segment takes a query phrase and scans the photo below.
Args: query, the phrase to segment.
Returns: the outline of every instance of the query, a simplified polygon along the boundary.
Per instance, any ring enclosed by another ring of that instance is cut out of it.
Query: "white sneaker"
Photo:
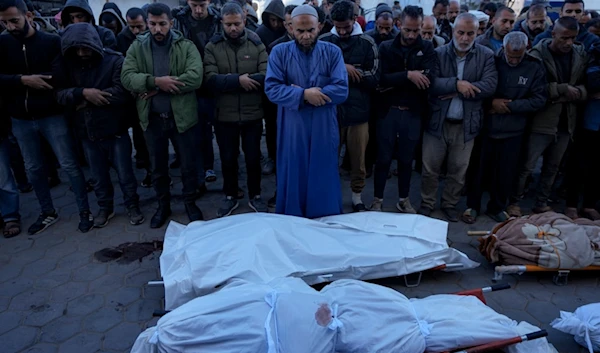
[[[370,211],[382,212],[382,205],[383,199],[374,198],[370,207]]]
[[[416,212],[414,208],[412,206],[408,197],[406,197],[403,201],[399,201],[396,205],[396,208],[402,213],[412,214],[416,214]]]

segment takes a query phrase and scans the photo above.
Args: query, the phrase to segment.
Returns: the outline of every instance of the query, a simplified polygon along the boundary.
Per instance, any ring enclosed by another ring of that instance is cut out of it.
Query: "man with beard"
[[[440,175],[444,161],[447,162],[446,184],[442,195],[441,208],[447,219],[453,222],[459,221],[456,209],[463,188],[475,137],[479,133],[482,123],[482,110],[483,100],[492,96],[495,92],[498,78],[493,53],[490,49],[475,43],[478,22],[476,17],[468,12],[458,16],[455,22],[452,43],[436,49],[438,61],[433,74],[435,78],[430,88],[430,118],[423,137],[423,167],[421,192],[422,202],[418,212],[429,217],[436,203]]]
[[[561,7],[560,17],[569,17],[574,18],[578,23],[584,14],[584,0],[566,0]],[[583,44],[586,51],[590,50],[593,44],[600,42],[600,37],[588,32],[584,26],[579,26],[579,31],[576,38],[576,41]],[[535,47],[541,40],[553,38],[552,33],[554,29],[552,25],[545,31],[537,36],[536,37],[532,45]]]
[[[196,191],[198,187],[195,127],[198,123],[196,91],[201,86],[203,74],[202,60],[196,47],[192,42],[184,38],[181,32],[172,29],[173,21],[170,9],[167,5],[160,3],[152,3],[147,7],[149,32],[139,36],[127,52],[121,75],[122,84],[128,90],[137,95],[137,106],[139,119],[148,145],[152,170],[152,181],[158,201],[158,208],[151,220],[150,228],[160,228],[171,215],[168,165],[169,151],[169,139],[177,147],[181,161],[184,205],[190,221],[203,220],[202,213],[195,203]]]
[[[211,5],[209,0],[188,0],[186,6],[175,15],[174,28],[184,34],[184,37],[192,41],[196,46],[202,58],[204,58],[205,51],[205,47],[213,36],[221,32],[220,13]],[[198,102],[199,136],[198,141],[199,145],[198,162],[198,173],[199,195],[206,193],[206,182],[215,182],[217,178],[214,168],[213,131],[212,122],[214,118],[214,102],[211,91],[203,87],[197,91]]]
[[[371,207],[372,211],[381,211],[382,207],[384,191],[392,157],[396,154],[398,161],[398,201],[395,207],[402,213],[416,213],[409,200],[409,193],[414,153],[421,136],[421,119],[427,105],[428,88],[434,79],[432,72],[435,68],[437,57],[431,43],[423,40],[420,36],[423,14],[421,9],[415,6],[406,6],[401,17],[400,34],[394,39],[381,43],[380,52],[382,71],[380,84],[383,97],[380,111],[381,115],[377,121],[377,159],[374,176],[374,199]]]
[[[110,165],[116,170],[131,225],[139,225],[145,220],[139,208],[139,197],[137,193],[137,183],[133,170],[131,160],[132,146],[127,132],[128,126],[124,106],[129,97],[121,84],[120,76],[123,58],[118,52],[103,48],[99,37],[93,26],[87,23],[79,23],[67,26],[62,37],[63,69],[61,86],[65,87],[57,92],[57,101],[66,107],[75,132],[82,142],[84,151],[95,183],[94,187],[100,209],[94,220],[94,227],[100,228],[105,227],[114,215],[114,190],[110,175]]]
[[[547,12],[545,6],[541,4],[537,4],[530,7],[526,14],[526,18],[518,24],[518,28],[514,29],[517,31],[520,31],[526,34],[528,38],[528,49],[530,49],[534,40],[537,36],[545,31],[547,26],[546,21]]]
[[[502,47],[503,43],[503,39],[513,28],[516,18],[515,11],[508,7],[501,7],[496,13],[496,18],[492,26],[482,35],[476,38],[476,43],[490,48],[496,54]]]
[[[541,213],[553,210],[548,204],[553,183],[566,150],[573,135],[578,117],[578,109],[581,103],[587,101],[587,92],[584,84],[588,59],[583,46],[575,42],[579,31],[579,26],[575,18],[563,16],[556,21],[552,31],[552,39],[543,39],[531,49],[530,54],[542,61],[546,71],[548,99],[545,106],[534,115],[530,127],[524,165],[521,168],[516,189],[507,212],[512,216],[520,216],[521,212],[518,202],[524,193],[527,180],[535,168],[539,158],[543,156],[543,164],[534,208],[531,210],[535,213]],[[566,214],[570,216],[577,216],[577,208],[573,214]],[[568,202],[568,206],[573,206]]]
[[[436,18],[432,16],[424,16],[423,18],[421,32],[421,38],[426,41],[432,42],[434,49],[443,46],[445,43],[443,38],[435,34],[435,31],[437,24]]]
[[[239,142],[241,137],[248,178],[249,207],[256,212],[268,212],[267,206],[261,197],[260,143],[262,134],[263,103],[261,99],[268,58],[265,47],[256,33],[244,29],[244,10],[235,3],[226,3],[221,10],[223,33],[213,37],[205,49],[204,63],[207,87],[215,94],[217,115],[215,129],[220,152],[223,172],[225,198],[217,212],[218,217],[229,216],[239,205],[237,200],[238,186],[238,166]]]
[[[505,222],[509,216],[505,211],[515,179],[524,135],[530,116],[546,105],[546,86],[545,71],[541,61],[527,53],[528,38],[523,32],[511,32],[504,37],[502,49],[496,57],[496,65],[498,72],[498,86],[490,104],[486,106],[486,113],[481,136],[482,144],[480,159],[474,162],[477,168],[474,178],[468,186],[467,203],[468,208],[460,218],[466,223],[473,224],[480,213],[483,190],[482,186],[484,174],[488,176],[490,199],[487,205],[486,214],[496,222]]]
[[[41,135],[48,141],[62,168],[69,176],[80,213],[80,221],[78,229],[82,232],[88,232],[93,226],[93,219],[90,214],[85,182],[74,152],[74,145],[67,123],[56,101],[54,86],[57,80],[53,75],[59,71],[61,54],[60,40],[58,36],[35,30],[31,23],[33,16],[27,9],[22,0],[1,0],[0,5],[0,19],[6,24],[8,33],[0,34],[0,87],[7,115],[11,117],[12,131],[17,140],[22,153],[28,178],[32,184],[41,207],[41,213],[38,219],[29,229],[29,234],[33,235],[43,231],[58,220],[58,215],[54,208],[44,166],[45,155],[41,146]]]
[[[392,9],[388,5],[384,4],[380,4],[376,9],[376,15],[375,28],[364,33],[371,36],[375,42],[378,47],[383,41],[395,38],[399,32],[397,28],[395,28],[393,21]]]
[[[147,17],[145,12],[139,8],[133,7],[128,10],[126,14],[126,19],[127,25],[117,36],[117,45],[118,51],[125,55],[126,55],[127,51],[131,45],[137,37],[139,35],[147,31]]]
[[[447,18],[448,14],[449,4],[448,0],[436,0],[433,7],[432,12],[433,16],[436,18],[437,24],[436,30],[436,34],[443,38],[446,44],[451,41],[452,35],[452,27],[449,22]]]
[[[322,41],[331,43],[339,47],[342,51],[350,85],[349,88],[348,99],[338,107],[338,116],[341,127],[340,132],[341,139],[340,146],[346,144],[346,152],[350,158],[351,174],[352,206],[355,212],[361,212],[367,210],[362,200],[362,190],[364,189],[366,176],[365,154],[369,137],[369,115],[371,107],[370,96],[374,92],[378,82],[380,72],[377,46],[371,37],[363,33],[359,24],[355,20],[353,3],[346,0],[339,0],[332,7],[331,16],[334,26],[334,30],[318,38]]]
[[[67,0],[64,7],[61,12],[61,21],[64,28],[71,24],[84,22],[92,24],[96,29],[102,41],[103,47],[116,50],[116,38],[114,33],[109,29],[96,25],[94,15],[90,6],[87,0]]]
[[[460,2],[457,0],[452,0],[449,2],[449,6],[447,15],[448,21],[452,24],[454,24],[456,18],[459,14],[461,11],[460,6]]]
[[[276,213],[313,218],[342,213],[342,202],[338,163],[339,130],[336,109],[337,105],[343,103],[348,95],[348,73],[345,66],[341,50],[335,45],[317,40],[318,32],[318,15],[315,9],[308,4],[297,7],[292,13],[292,25],[294,32],[295,41],[281,44],[273,48],[268,64],[267,75],[265,81],[265,91],[268,98],[278,106],[277,194]]]

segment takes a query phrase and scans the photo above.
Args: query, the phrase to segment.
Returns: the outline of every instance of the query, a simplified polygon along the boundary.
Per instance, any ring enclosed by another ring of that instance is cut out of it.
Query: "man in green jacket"
[[[578,113],[578,105],[587,100],[587,93],[584,83],[587,68],[588,58],[583,45],[575,43],[579,28],[578,21],[570,17],[562,17],[555,22],[552,32],[552,39],[544,39],[531,49],[530,54],[542,61],[545,68],[548,83],[547,88],[548,99],[544,108],[535,113],[532,118],[524,162],[519,174],[515,192],[507,211],[512,216],[521,216],[521,211],[517,203],[524,194],[527,180],[535,168],[539,158],[543,156],[543,163],[535,205],[532,211],[537,214],[553,210],[547,203],[558,169],[574,132]],[[526,78],[519,78],[520,82]]]
[[[268,57],[265,46],[256,33],[245,29],[245,16],[242,8],[234,1],[225,4],[221,10],[222,23],[224,32],[213,37],[205,49],[206,80],[208,88],[216,95],[216,121],[215,130],[220,151],[226,197],[217,213],[218,217],[228,216],[240,205],[236,199],[238,187],[238,165],[237,161],[240,137],[242,138],[242,147],[245,157],[248,177],[249,205],[255,212],[268,212],[267,206],[260,196],[261,190],[260,142],[262,133],[262,124],[263,112],[262,95]]]
[[[203,220],[202,213],[195,203],[195,193],[198,187],[196,155],[195,127],[198,122],[195,90],[201,86],[203,74],[202,60],[196,46],[179,32],[172,29],[173,21],[170,8],[163,3],[152,3],[147,7],[149,33],[138,36],[127,52],[121,75],[122,85],[137,96],[136,104],[140,121],[148,147],[152,169],[152,182],[159,202],[157,210],[151,221],[151,228],[160,228],[171,215],[168,166],[169,153],[167,141],[171,140],[179,152],[181,167],[185,208],[190,221]]]

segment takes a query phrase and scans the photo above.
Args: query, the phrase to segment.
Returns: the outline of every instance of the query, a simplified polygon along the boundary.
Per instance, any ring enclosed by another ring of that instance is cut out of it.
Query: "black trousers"
[[[594,131],[582,129],[577,132],[574,138],[574,142],[567,163],[567,167],[568,174],[566,178],[567,186],[567,194],[566,207],[579,207],[580,195],[583,191],[583,208],[595,208],[596,204],[600,199],[600,131]]]
[[[408,197],[412,170],[412,164],[414,157],[415,150],[419,141],[421,128],[421,122],[420,115],[408,110],[399,110],[396,108],[391,108],[385,118],[377,120],[377,159],[375,164],[374,181],[374,196],[378,198],[383,198],[384,191],[391,163],[393,158],[397,156],[398,164],[398,191],[400,199]]]
[[[226,196],[236,197],[238,190],[238,162],[240,137],[242,141],[242,148],[245,158],[247,173],[248,190],[250,198],[261,195],[261,167],[260,160],[261,154],[260,147],[260,143],[262,135],[262,120],[256,120],[247,122],[217,122],[215,126],[216,137],[220,152],[224,184],[223,188]]]
[[[264,118],[265,122],[266,138],[266,144],[269,158],[276,162],[277,140],[277,106],[271,102],[263,95]]]
[[[195,128],[191,128],[182,133],[178,132],[175,122],[173,118],[163,118],[154,114],[150,114],[148,127],[144,134],[148,149],[150,159],[152,176],[152,182],[159,203],[170,203],[169,154],[169,138],[178,151],[181,164],[181,172],[182,176],[184,203],[193,203],[195,200],[196,191],[198,187],[196,155],[199,152],[195,150],[196,145]]]
[[[500,139],[496,139],[485,136],[481,136],[481,147],[479,159],[473,167],[473,178],[470,184],[468,184],[467,197],[467,207],[473,209],[480,214],[481,204],[481,200],[484,188],[483,181],[487,179],[489,183],[488,187],[490,195],[490,199],[487,206],[487,212],[491,214],[497,214],[504,210],[507,205],[515,184],[518,168],[520,153],[522,145],[523,135],[513,137]]]

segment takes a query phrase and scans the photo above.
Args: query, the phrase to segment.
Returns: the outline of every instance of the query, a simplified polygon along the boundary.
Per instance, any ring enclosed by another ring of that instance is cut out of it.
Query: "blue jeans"
[[[42,213],[54,213],[54,208],[48,184],[41,141],[40,135],[44,136],[49,143],[57,158],[59,163],[68,176],[72,185],[72,190],[74,191],[79,212],[89,211],[89,206],[84,175],[77,161],[73,140],[65,118],[60,115],[34,120],[28,120],[12,119],[12,131],[17,140],[24,159],[27,175],[34,188],[37,197],[40,204]]]
[[[94,188],[100,209],[113,211],[114,207],[114,189],[110,175],[110,168],[111,166],[116,170],[123,195],[126,208],[137,207],[139,204],[139,197],[137,193],[137,181],[134,174],[131,157],[132,153],[132,148],[131,141],[128,135],[119,136],[114,139],[99,141],[91,141],[87,139],[82,139],[83,149],[87,160],[95,183]]]
[[[4,222],[15,221],[20,220],[19,209],[19,193],[10,166],[10,144],[9,139],[5,138],[0,141],[0,214],[2,215]]]

